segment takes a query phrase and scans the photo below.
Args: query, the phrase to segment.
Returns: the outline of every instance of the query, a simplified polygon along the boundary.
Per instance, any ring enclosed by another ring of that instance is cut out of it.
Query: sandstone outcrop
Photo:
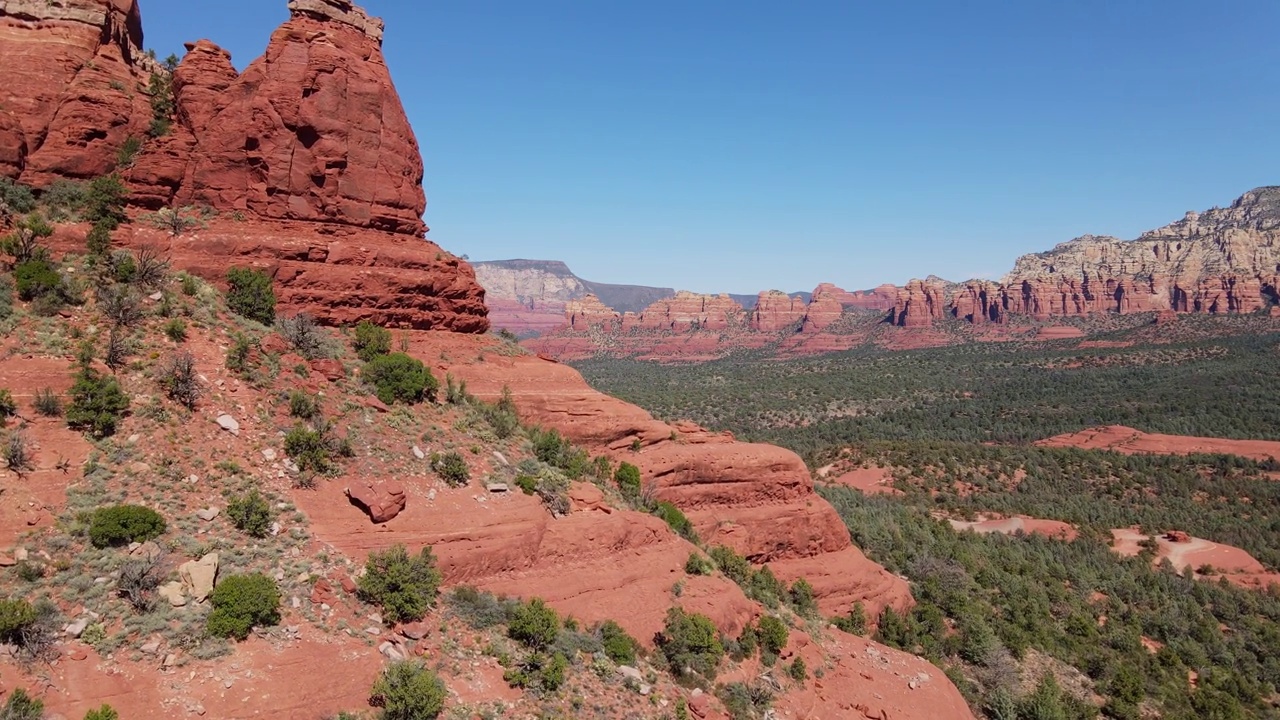
[[[806,315],[806,304],[802,298],[790,296],[779,291],[768,291],[760,293],[755,307],[751,314],[751,328],[759,332],[776,333],[796,330]]]
[[[715,331],[727,329],[732,324],[740,324],[744,309],[727,295],[704,295],[680,290],[673,297],[655,302],[639,313],[626,313],[622,319],[622,328],[624,332],[636,329],[669,331],[675,333],[681,333],[693,330],[708,330]]]
[[[136,0],[8,0],[0,5],[0,65],[5,71],[5,81],[0,89],[0,173],[31,185],[44,186],[59,178],[90,178],[110,172],[117,167],[119,151],[129,137],[142,137],[148,128],[151,114],[146,88],[154,62],[142,52],[143,38],[140,13]]]
[[[423,168],[418,147],[381,52],[382,24],[350,3],[337,0],[289,0],[291,18],[272,35],[265,54],[236,75],[227,54],[208,41],[194,44],[173,75],[179,125],[167,146],[182,146],[185,163],[173,162],[175,152],[143,153],[129,179],[149,188],[148,196],[176,205],[205,204],[221,211],[250,213],[260,218],[315,221],[418,235],[425,230],[421,217],[427,203],[422,190]]]
[[[891,324],[901,327],[912,328],[929,327],[937,320],[941,320],[945,311],[944,288],[940,283],[915,279],[911,281],[903,288],[899,290],[894,306],[889,317]]]
[[[580,300],[572,300],[567,302],[565,306],[565,317],[571,330],[578,331],[587,331],[594,327],[606,330],[613,330],[621,324],[621,316],[617,312],[603,304],[595,295],[589,294]]]

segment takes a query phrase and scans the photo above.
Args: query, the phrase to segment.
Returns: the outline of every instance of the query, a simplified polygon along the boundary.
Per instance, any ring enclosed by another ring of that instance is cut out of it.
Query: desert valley
[[[383,53],[385,24],[348,0],[287,0],[289,18],[241,71],[214,40],[196,40],[168,61],[146,51],[140,0],[0,0],[0,257],[0,675],[0,720],[179,718],[546,718],[1010,720],[1280,718],[1280,188],[1264,186],[1131,239],[1088,235],[1019,258],[1002,280],[929,278],[850,291],[825,282],[809,292],[730,295],[582,280],[569,269],[575,259],[469,261],[427,238],[423,154]]]

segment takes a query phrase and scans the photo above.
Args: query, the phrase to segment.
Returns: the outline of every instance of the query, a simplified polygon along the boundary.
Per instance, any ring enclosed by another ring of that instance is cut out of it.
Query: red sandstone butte
[[[242,211],[267,219],[320,221],[419,236],[425,229],[421,219],[426,203],[422,188],[423,168],[417,140],[409,124],[381,52],[382,23],[343,0],[289,0],[290,19],[273,33],[265,53],[237,75],[226,52],[206,41],[193,44],[174,75],[180,122],[169,145],[183,145],[180,153],[144,153],[129,178],[156,200],[182,205],[205,204],[222,211]]]
[[[941,284],[919,280],[912,280],[903,288],[899,290],[890,318],[892,324],[902,327],[930,327],[935,321],[943,319],[945,290]]]

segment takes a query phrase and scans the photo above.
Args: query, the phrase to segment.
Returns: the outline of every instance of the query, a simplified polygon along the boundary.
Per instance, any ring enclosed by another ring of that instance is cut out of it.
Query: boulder
[[[212,592],[215,585],[219,564],[219,554],[211,553],[206,555],[198,561],[189,561],[179,566],[179,574],[184,592],[197,602],[204,602]]]
[[[157,591],[161,598],[169,602],[172,607],[182,607],[187,604],[187,600],[183,583],[179,581],[172,581],[159,587]]]
[[[407,501],[405,489],[399,482],[391,480],[381,481],[360,480],[345,488],[345,492],[350,501],[366,512],[375,524],[385,523],[396,517],[405,508]]]

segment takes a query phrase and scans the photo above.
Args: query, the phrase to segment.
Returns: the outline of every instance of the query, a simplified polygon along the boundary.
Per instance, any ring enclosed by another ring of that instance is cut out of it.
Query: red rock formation
[[[407,501],[404,485],[392,480],[378,482],[367,480],[358,480],[349,485],[345,492],[350,501],[366,512],[376,525],[391,521],[405,509]]]
[[[1008,312],[1044,319],[1054,316],[1111,313],[1123,314],[1166,310],[1197,313],[1250,313],[1265,307],[1276,299],[1280,266],[1280,188],[1268,187],[1245,193],[1228,208],[1217,208],[1201,213],[1189,212],[1183,219],[1128,242],[1109,237],[1085,236],[1060,245],[1049,252],[1023,256],[1005,279],[1000,302]],[[956,300],[956,315],[963,316],[976,304],[970,299]]]
[[[672,331],[678,333],[694,330],[723,330],[738,322],[744,312],[743,308],[726,295],[704,295],[680,290],[674,297],[657,301],[638,314],[626,313],[622,319],[622,330],[626,332],[635,329]]]
[[[601,303],[595,295],[590,294],[581,300],[568,301],[565,307],[565,317],[571,330],[584,332],[589,330],[593,327],[611,330],[620,325],[621,317],[617,312]]]
[[[153,64],[142,52],[141,18],[136,0],[8,0],[0,5],[0,65],[5,71],[5,81],[0,88],[0,172],[12,177],[17,165],[24,183],[43,187],[59,177],[88,178],[108,173],[116,167],[119,148],[129,136],[142,137],[150,123],[149,97],[143,92]],[[22,125],[20,134],[14,126],[14,118]]]
[[[778,291],[766,291],[759,294],[756,306],[751,314],[750,327],[755,331],[772,333],[789,331],[796,329],[806,315],[806,303],[799,297],[792,297]]]
[[[983,324],[989,322],[1004,322],[1005,318],[1002,302],[1002,290],[998,283],[974,280],[963,284],[956,292],[952,301],[952,314],[956,317],[974,324]]]
[[[265,54],[237,76],[226,53],[207,41],[193,45],[174,76],[180,123],[175,139],[140,158],[130,178],[149,188],[148,197],[164,197],[161,189],[172,188],[171,203],[206,204],[220,210],[248,212],[261,218],[318,221],[418,235],[425,229],[421,219],[426,204],[421,185],[423,170],[417,142],[407,120],[381,52],[381,23],[344,0],[290,0],[291,18],[273,34]]]
[[[224,286],[228,266],[254,266],[274,277],[279,314],[306,312],[326,324],[349,325],[365,319],[387,327],[483,334],[489,327],[483,295],[468,264],[422,238],[343,226],[296,222],[217,219],[203,230],[174,237],[163,231],[134,224],[125,225],[114,234],[116,244],[133,247],[149,246],[161,252],[175,266]],[[87,225],[74,232],[61,233],[49,242],[54,250],[82,252]]]
[[[0,176],[10,178],[18,178],[25,164],[27,153],[27,146],[24,132],[20,122],[10,113],[0,108]]]
[[[944,310],[944,289],[941,284],[917,280],[912,280],[898,292],[895,304],[889,319],[892,324],[902,327],[930,327],[934,321],[943,319]]]

